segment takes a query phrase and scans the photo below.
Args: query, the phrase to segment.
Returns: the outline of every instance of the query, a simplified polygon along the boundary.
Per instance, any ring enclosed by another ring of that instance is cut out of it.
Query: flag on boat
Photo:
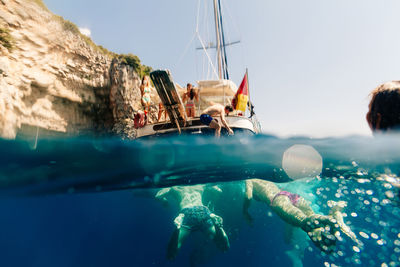
[[[245,112],[247,105],[249,96],[248,83],[247,74],[247,70],[246,73],[234,97],[232,100],[232,106],[237,110],[239,110]]]

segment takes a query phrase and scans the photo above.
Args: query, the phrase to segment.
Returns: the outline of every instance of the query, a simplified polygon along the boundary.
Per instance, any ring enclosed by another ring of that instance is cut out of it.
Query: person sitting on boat
[[[168,118],[168,114],[162,103],[160,101],[159,106],[158,117],[157,121],[160,122],[162,114],[163,112],[164,114],[164,116],[165,122]]]
[[[192,84],[188,83],[187,86],[187,90],[183,95],[183,102],[186,103],[185,105],[187,117],[189,118],[191,117],[195,117],[195,99],[198,103],[199,99],[199,96],[197,91],[193,86]]]
[[[203,111],[201,117],[200,115],[200,120],[203,124],[207,125],[211,128],[215,129],[215,135],[216,137],[220,137],[221,127],[217,119],[211,117],[214,116],[219,116],[221,120],[222,125],[227,129],[229,134],[233,134],[232,130],[227,123],[225,119],[225,115],[228,115],[230,111],[231,112],[233,111],[233,107],[230,105],[225,106],[225,107],[220,104],[214,104]]]
[[[149,76],[145,75],[144,77],[143,75],[142,81],[140,86],[141,94],[141,102],[144,108],[146,114],[148,112],[150,107],[151,101],[151,94],[150,96],[151,91],[151,87],[150,80]]]
[[[134,116],[134,128],[137,129],[144,127],[147,123],[148,121],[148,117],[146,113],[142,111],[138,110]]]
[[[382,84],[376,88],[370,93],[371,99],[368,107],[368,111],[366,115],[366,119],[370,128],[374,134],[379,133],[400,133],[400,81],[390,81]],[[384,179],[388,182],[394,187],[399,189],[398,195],[400,199],[400,178],[386,175],[385,174]]]
[[[305,231],[316,246],[327,253],[332,252],[338,239],[340,231],[350,237],[356,244],[361,244],[357,239],[355,234],[351,230],[343,221],[342,209],[348,205],[343,201],[336,202],[328,200],[328,204],[331,208],[329,215],[323,215],[314,213],[309,202],[299,195],[286,191],[281,190],[272,182],[259,179],[250,179],[246,180],[245,197],[243,208],[243,213],[247,221],[251,223],[252,219],[248,211],[251,201],[253,198],[270,206],[274,212],[286,222],[293,226],[298,227]]]
[[[194,185],[196,186],[176,186],[162,189],[156,193],[155,198],[167,202],[174,200],[179,204],[180,212],[174,221],[175,229],[170,239],[167,250],[167,258],[171,260],[175,258],[186,237],[192,232],[199,231],[203,232],[206,237],[212,239],[220,250],[225,251],[230,248],[229,240],[223,228],[223,221],[221,217],[211,212],[207,206],[203,205],[202,196],[205,190],[215,190],[221,193],[221,189],[215,186]]]

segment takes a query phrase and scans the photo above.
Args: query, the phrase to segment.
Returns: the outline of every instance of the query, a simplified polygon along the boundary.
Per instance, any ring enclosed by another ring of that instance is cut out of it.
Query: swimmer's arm
[[[245,183],[245,198],[251,200],[253,197],[253,184],[250,180],[246,180]]]
[[[156,193],[155,198],[162,201],[167,202],[167,194],[170,192],[171,188],[164,188],[160,190]]]
[[[183,220],[185,216],[184,214],[180,213],[174,220],[174,224],[175,224],[177,229],[180,229],[182,225],[183,221]]]
[[[187,98],[187,94],[185,93],[184,92],[182,99],[183,102],[185,102]]]

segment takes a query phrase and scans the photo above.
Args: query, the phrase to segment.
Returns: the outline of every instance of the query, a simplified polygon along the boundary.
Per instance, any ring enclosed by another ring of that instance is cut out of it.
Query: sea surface
[[[85,138],[23,140],[0,140],[0,266],[170,266],[400,266],[400,194],[394,186],[400,173],[400,136],[330,138],[320,139],[301,137],[285,139],[264,135],[254,136],[236,136],[218,139],[211,137],[175,137],[137,141]],[[289,226],[265,203],[253,201],[249,211],[254,220],[251,225],[245,220],[242,212],[245,179],[257,178],[274,182],[283,190],[298,194],[308,200],[316,213],[329,214],[328,200],[346,201],[348,206],[343,209],[344,221],[357,236],[358,244],[343,234],[332,253],[325,253],[315,246],[301,229]],[[203,203],[214,213],[223,218],[223,226],[230,240],[230,249],[226,252],[219,251],[214,243],[199,232],[193,233],[183,244],[176,258],[172,261],[166,259],[167,244],[175,228],[174,221],[180,211],[175,202],[161,202],[154,197],[159,190],[173,186],[191,186],[199,184],[208,187],[216,186],[221,190],[214,196],[203,196]]]

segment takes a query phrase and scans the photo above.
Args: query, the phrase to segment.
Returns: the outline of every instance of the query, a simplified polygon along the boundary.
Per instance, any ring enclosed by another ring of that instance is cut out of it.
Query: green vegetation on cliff
[[[54,15],[54,16],[63,26],[64,30],[72,32],[72,33],[80,36],[84,40],[86,44],[93,48],[94,50],[99,52],[111,58],[116,58],[120,59],[123,64],[133,67],[136,72],[141,76],[148,75],[152,70],[151,66],[142,65],[139,58],[137,56],[130,53],[128,54],[117,54],[112,52],[100,45],[98,45],[89,37],[81,33],[77,25],[70,21],[63,18],[62,16]],[[46,6],[42,0],[31,0],[41,7],[48,10]]]
[[[9,50],[11,50],[13,48],[14,40],[10,34],[9,30],[4,28],[0,28],[0,43],[1,45]]]
[[[121,60],[121,62],[124,64],[133,67],[138,74],[142,77],[145,75],[149,75],[152,70],[152,68],[148,66],[144,65],[141,64],[140,60],[137,56],[130,53],[128,54],[121,54],[116,56]]]

